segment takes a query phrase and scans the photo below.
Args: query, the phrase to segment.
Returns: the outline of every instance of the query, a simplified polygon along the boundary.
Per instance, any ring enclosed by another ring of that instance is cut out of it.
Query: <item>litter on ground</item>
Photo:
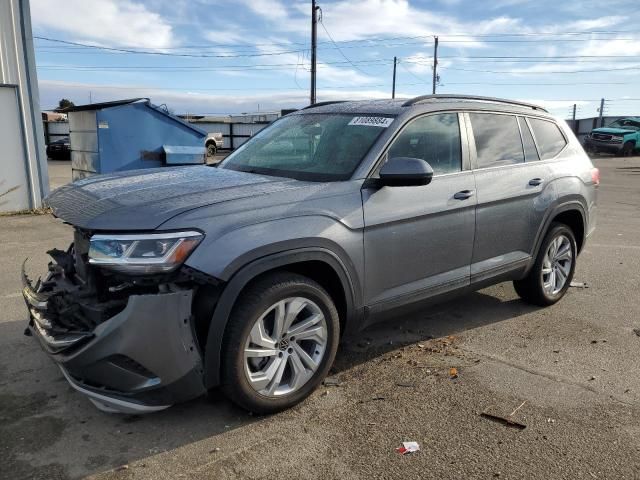
[[[417,442],[413,441],[409,441],[407,442],[402,442],[402,446],[395,449],[398,453],[402,455],[406,455],[420,450],[419,444]]]

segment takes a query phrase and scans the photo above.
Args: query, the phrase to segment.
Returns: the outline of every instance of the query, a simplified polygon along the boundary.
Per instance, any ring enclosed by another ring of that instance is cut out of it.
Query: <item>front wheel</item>
[[[207,145],[207,155],[210,157],[212,157],[216,155],[217,151],[217,145],[214,143],[212,142]]]
[[[282,272],[266,276],[252,285],[239,297],[231,315],[223,346],[222,365],[222,387],[227,397],[247,410],[261,414],[273,413],[290,407],[300,402],[313,392],[327,374],[333,362],[338,345],[340,325],[337,310],[329,294],[318,284],[309,278],[293,273]]]
[[[629,141],[627,141],[623,146],[620,152],[620,156],[626,157],[631,156],[633,155],[635,146],[633,142]]]
[[[575,261],[577,254],[577,248],[574,234],[570,228],[560,223],[553,223],[544,239],[533,266],[525,279],[514,281],[515,290],[522,299],[529,303],[542,306],[552,305],[561,299],[569,287],[575,271]]]

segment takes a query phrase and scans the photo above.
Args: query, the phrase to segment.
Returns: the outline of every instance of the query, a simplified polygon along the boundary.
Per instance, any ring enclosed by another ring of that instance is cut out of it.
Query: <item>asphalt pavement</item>
[[[229,478],[482,479],[640,479],[640,339],[640,271],[640,157],[623,159],[603,156],[595,161],[601,172],[597,229],[579,258],[573,286],[563,300],[550,308],[531,307],[518,299],[510,283],[504,283],[375,327],[342,344],[332,375],[335,385],[320,387],[307,401],[288,411],[268,417],[252,416],[232,405],[218,393],[147,416],[102,414],[70,386],[32,338],[25,337],[26,311],[20,292],[19,270],[25,257],[33,274],[45,268],[47,248],[68,246],[71,229],[47,215],[0,216],[0,479],[59,479],[87,477],[110,479],[225,479]],[[418,441],[421,451],[401,457],[395,450],[404,441]],[[60,161],[51,175],[52,183],[63,182],[68,171]],[[483,414],[506,418],[510,423]]]

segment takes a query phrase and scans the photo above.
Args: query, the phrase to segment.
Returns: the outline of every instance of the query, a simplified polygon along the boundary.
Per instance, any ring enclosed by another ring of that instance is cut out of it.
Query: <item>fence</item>
[[[223,137],[223,149],[236,149],[261,130],[268,126],[270,122],[248,123],[222,122],[193,122],[195,126],[210,133],[222,133]]]
[[[69,121],[43,121],[43,131],[44,129],[45,142],[47,145],[55,141],[65,137],[69,137]]]

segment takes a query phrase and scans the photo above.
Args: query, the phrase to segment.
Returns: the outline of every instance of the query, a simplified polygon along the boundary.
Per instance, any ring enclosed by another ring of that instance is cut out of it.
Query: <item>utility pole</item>
[[[393,72],[392,92],[392,99],[395,99],[396,79],[396,73],[397,61],[397,57],[395,56],[394,55]]]
[[[319,7],[316,6],[316,0],[312,0],[312,6],[311,45],[311,74],[310,97],[310,104],[312,105],[316,103],[316,59],[317,37],[317,11]]]
[[[602,127],[604,126],[603,110],[604,110],[605,99],[603,98],[602,98],[600,103],[599,114],[599,126]]]
[[[435,39],[434,46],[433,68],[433,75],[432,94],[436,95],[436,90],[437,68],[437,64],[438,64],[437,60],[438,40],[438,36],[434,36],[434,41]]]
[[[577,129],[576,118],[576,112],[577,104],[573,104],[572,117],[572,126],[575,134],[576,133],[577,135],[578,127]]]

